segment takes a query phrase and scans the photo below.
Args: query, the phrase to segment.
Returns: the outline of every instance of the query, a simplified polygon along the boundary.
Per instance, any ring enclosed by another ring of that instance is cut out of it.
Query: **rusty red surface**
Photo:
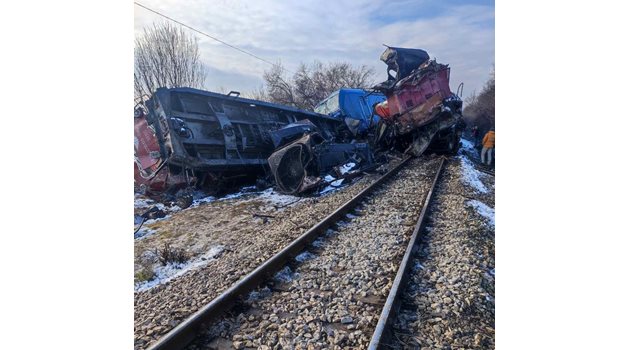
[[[143,116],[138,118],[134,118],[134,134],[135,138],[134,142],[135,152],[135,160],[139,170],[147,176],[156,171],[161,164],[159,144],[153,130],[149,127],[147,121]]]
[[[144,186],[148,194],[162,192],[168,189],[174,189],[186,187],[187,182],[186,178],[183,174],[179,175],[175,175],[169,172],[163,165],[164,160],[160,156],[160,148],[154,130],[148,124],[144,116],[134,118],[134,149],[135,153],[134,176],[134,181],[137,186]]]
[[[405,79],[398,83],[396,88],[392,93],[387,96],[389,110],[391,115],[401,114],[418,106],[423,104],[436,95],[438,95],[442,98],[437,103],[441,102],[441,100],[451,95],[449,84],[449,68],[443,65],[436,71],[431,71],[422,75],[419,79],[413,75]],[[432,101],[436,101],[434,98]]]
[[[443,98],[441,93],[437,93],[423,103],[407,111],[398,117],[396,124],[398,128],[398,132],[402,134],[406,133],[425,125],[434,120],[439,114],[441,110],[442,102]]]

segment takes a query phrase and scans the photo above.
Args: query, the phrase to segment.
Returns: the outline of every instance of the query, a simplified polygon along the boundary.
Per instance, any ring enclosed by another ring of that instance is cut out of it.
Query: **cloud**
[[[172,0],[145,0],[140,3],[272,62],[280,61],[288,70],[295,70],[300,62],[326,61],[348,61],[373,67],[377,73],[376,81],[385,80],[385,65],[378,59],[385,45],[422,48],[442,63],[448,63],[451,68],[451,85],[454,90],[461,81],[465,82],[465,96],[475,90],[479,91],[487,79],[494,62],[494,2],[481,1],[476,4],[458,5],[448,1],[393,1],[379,0],[337,1],[325,3],[313,0],[286,3],[278,1],[191,1],[183,3]],[[202,61],[210,68],[206,85],[210,90],[220,86],[230,90],[250,91],[262,85],[262,74],[269,65],[196,33],[199,38]],[[158,16],[136,5],[135,10],[135,27],[137,32],[154,21],[163,20]]]

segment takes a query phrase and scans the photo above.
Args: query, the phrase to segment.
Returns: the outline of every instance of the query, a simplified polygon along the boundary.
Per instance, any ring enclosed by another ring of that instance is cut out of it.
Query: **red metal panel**
[[[156,137],[152,129],[148,125],[147,120],[143,117],[134,118],[134,133],[135,139],[134,141],[136,162],[139,166],[141,170],[149,171],[152,172],[156,170],[160,163],[159,152],[159,145]]]
[[[144,116],[134,118],[134,149],[135,153],[134,176],[135,184],[146,186],[147,193],[156,193],[164,191],[169,188],[182,188],[186,186],[187,181],[183,173],[177,175],[170,173],[168,167],[161,166],[164,161],[160,157],[158,142],[152,128],[150,128]]]
[[[401,84],[392,94],[388,96],[388,103],[391,115],[404,113],[424,103],[434,95],[438,94],[444,98],[451,95],[448,76],[449,68],[445,68],[436,72],[431,72],[422,77],[419,81],[410,80]]]

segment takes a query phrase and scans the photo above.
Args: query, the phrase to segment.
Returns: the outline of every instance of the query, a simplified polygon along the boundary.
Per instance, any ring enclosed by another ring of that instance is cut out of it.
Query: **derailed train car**
[[[393,149],[418,156],[428,149],[450,153],[457,152],[463,124],[461,114],[462,102],[458,95],[451,92],[449,86],[450,68],[429,58],[425,50],[388,47],[380,58],[387,64],[388,80],[374,87],[372,91],[353,89],[342,89],[332,94],[315,109],[328,114],[316,113],[280,105],[238,97],[238,93],[220,94],[189,88],[158,89],[150,99],[137,106],[135,113],[135,184],[145,187],[149,194],[174,194],[179,190],[193,186],[207,190],[221,190],[235,183],[262,178],[272,180],[281,192],[293,194],[303,193],[326,184],[325,177],[333,171],[340,177],[351,177],[360,172],[377,166],[383,160],[382,153]],[[351,173],[340,176],[339,166],[343,164],[352,164],[344,170]]]
[[[160,88],[147,100],[136,106],[134,117],[135,182],[151,195],[174,194],[179,190],[194,186],[208,190],[221,189],[231,184],[256,179],[268,172],[267,159],[275,149],[315,128],[324,140],[337,140],[348,133],[347,127],[339,120],[327,116],[290,107],[238,97],[238,93],[220,94],[189,88]],[[298,133],[272,133],[285,127]]]
[[[374,159],[379,152],[393,149],[417,156],[429,149],[450,154],[457,152],[464,123],[461,116],[462,102],[458,95],[452,93],[449,86],[450,70],[447,65],[436,63],[425,50],[388,47],[380,58],[388,65],[388,80],[374,87],[374,92],[352,89],[343,89],[330,95],[316,109],[344,119],[356,138],[351,144],[338,144],[321,141],[317,134],[307,135],[275,151],[268,160],[278,189],[288,193],[300,193],[315,187],[323,181],[321,175],[329,169],[331,164],[350,160],[358,169],[365,170],[375,163]],[[322,161],[333,156],[334,161]]]
[[[349,137],[345,137],[341,140],[327,140],[321,137],[316,130],[304,134],[298,139],[276,150],[269,158],[269,164],[277,189],[283,193],[294,194],[303,193],[327,183],[324,178],[332,172],[337,180],[341,177],[348,178],[378,165],[376,150],[372,141],[372,132],[379,118],[374,112],[374,105],[385,100],[385,96],[377,92],[358,89],[343,88],[331,94],[314,109],[318,112],[324,113],[344,123],[350,132]],[[342,174],[338,167],[347,164],[352,166],[345,167],[346,173]]]
[[[388,99],[375,107],[377,113],[384,121],[379,127],[378,133],[379,137],[378,142],[396,147],[405,152],[418,156],[430,147],[432,150],[453,153],[457,152],[464,124],[462,116],[462,101],[458,95],[451,92],[449,84],[450,76],[450,69],[447,65],[431,60],[427,52],[420,49],[388,47],[380,57],[387,65],[388,80],[374,87],[374,89],[383,93]]]

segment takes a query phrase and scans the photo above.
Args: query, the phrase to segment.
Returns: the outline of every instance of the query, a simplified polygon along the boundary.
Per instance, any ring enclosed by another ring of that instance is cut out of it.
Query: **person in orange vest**
[[[481,153],[481,162],[490,166],[492,162],[492,158],[495,146],[495,135],[494,126],[485,135],[482,141],[482,145],[483,147]],[[485,158],[488,158],[486,163]]]

